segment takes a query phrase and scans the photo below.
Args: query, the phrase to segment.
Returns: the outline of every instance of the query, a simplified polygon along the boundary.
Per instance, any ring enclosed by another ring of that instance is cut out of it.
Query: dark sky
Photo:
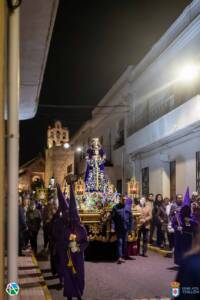
[[[97,104],[129,65],[134,65],[138,63],[153,45],[169,27],[182,11],[191,1],[189,0],[105,0],[98,1],[90,0],[76,0],[70,1],[64,0],[60,0],[58,12],[54,29],[40,97],[40,104],[54,104],[58,105],[83,104]],[[82,123],[90,117],[90,111],[81,109],[50,109],[39,107],[35,119],[20,122],[20,162],[21,164],[33,158],[38,152],[42,152],[46,146],[46,131],[49,124],[53,124],[54,120],[59,119],[63,122],[64,126],[69,127],[71,135],[79,128]]]

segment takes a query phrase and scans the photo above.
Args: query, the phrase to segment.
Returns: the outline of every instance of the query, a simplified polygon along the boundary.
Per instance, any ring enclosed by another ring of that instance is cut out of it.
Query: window
[[[196,152],[196,190],[199,194],[200,192],[200,151]]]
[[[113,148],[114,148],[115,151],[117,149],[124,145],[124,137],[125,139],[124,134],[124,119],[121,119],[118,124],[118,127],[116,137],[115,143]]]
[[[121,180],[117,180],[117,184],[116,185],[117,191],[118,193],[122,193],[122,180],[120,179]]]
[[[60,131],[57,131],[56,134],[56,136],[59,140],[60,138]]]
[[[67,172],[68,174],[72,172],[72,164],[70,164],[67,168]]]
[[[142,168],[142,195],[147,196],[149,193],[149,167],[144,167],[146,168]]]

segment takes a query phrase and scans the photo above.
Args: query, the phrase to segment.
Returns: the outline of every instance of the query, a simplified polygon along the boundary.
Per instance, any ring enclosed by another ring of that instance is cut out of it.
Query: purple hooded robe
[[[50,228],[50,257],[51,269],[53,274],[58,274],[60,282],[63,283],[64,272],[65,252],[63,247],[65,232],[65,228],[69,222],[69,207],[67,202],[61,190],[59,185],[57,185],[57,193],[59,204],[58,210],[51,221]]]
[[[66,226],[64,234],[64,249],[65,253],[64,272],[64,297],[75,297],[80,298],[83,294],[85,284],[84,279],[85,275],[84,274],[84,251],[88,244],[87,237],[87,233],[85,227],[81,224],[77,209],[76,202],[72,185],[70,185],[70,195],[69,210],[69,214],[70,222],[68,226]],[[79,245],[80,251],[74,252],[71,251],[71,248],[69,248],[70,241],[69,238],[71,234],[75,234],[77,243]]]

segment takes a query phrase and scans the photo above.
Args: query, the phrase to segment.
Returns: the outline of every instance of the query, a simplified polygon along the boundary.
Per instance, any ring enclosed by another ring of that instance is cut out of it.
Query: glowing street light
[[[76,149],[77,152],[81,152],[82,151],[82,147],[78,146]]]
[[[182,68],[179,73],[179,76],[180,80],[185,81],[192,81],[196,79],[199,73],[199,69],[196,65],[192,64],[191,65],[187,65]]]
[[[68,149],[70,146],[70,144],[68,143],[64,143],[63,147],[66,149]]]

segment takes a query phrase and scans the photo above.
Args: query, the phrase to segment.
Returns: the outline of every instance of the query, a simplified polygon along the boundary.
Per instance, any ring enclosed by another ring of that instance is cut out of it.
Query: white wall
[[[165,196],[170,196],[169,166],[169,161],[176,161],[176,193],[185,193],[186,187],[189,186],[191,192],[196,190],[196,152],[200,150],[200,133],[191,133],[188,137],[177,140],[159,148],[147,152],[140,157],[140,162],[136,164],[137,168],[137,174],[141,174],[141,168],[149,167],[150,176],[149,181],[149,190],[155,194],[161,193]],[[141,183],[141,177],[140,180]]]

